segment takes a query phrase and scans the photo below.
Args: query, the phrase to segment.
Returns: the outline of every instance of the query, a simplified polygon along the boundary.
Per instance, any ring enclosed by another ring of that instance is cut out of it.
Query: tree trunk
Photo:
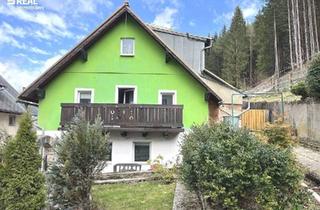
[[[279,87],[279,76],[280,78],[279,65],[278,51],[277,36],[277,27],[275,15],[275,9],[274,11],[274,41],[275,57],[275,68],[276,84],[276,88],[278,91]]]
[[[250,60],[249,63],[250,61],[249,69],[250,67],[249,72],[249,81],[250,79],[249,83],[249,86],[252,87],[253,83],[253,60],[252,55],[253,57],[252,52],[252,32],[250,35],[250,40],[249,49],[250,53],[249,51],[250,55],[249,54],[250,58]]]
[[[313,25],[312,10],[311,0],[306,1],[308,2],[308,14],[309,20],[310,36],[310,40],[311,52],[311,56],[312,58],[315,53],[315,45],[314,34]]]
[[[310,58],[309,51],[310,51],[309,46],[308,31],[307,24],[308,26],[306,15],[306,7],[305,0],[303,0],[303,9],[304,25],[304,31],[305,43],[306,55],[306,59],[307,61],[311,59]]]
[[[313,6],[313,15],[314,19],[315,33],[315,51],[318,52],[319,52],[319,41],[318,32],[317,19],[316,10],[316,6],[314,0],[312,0]]]
[[[290,62],[291,68],[293,71],[294,66],[293,62],[293,58],[292,43],[292,37],[291,24],[290,5],[290,0],[287,0],[288,12],[288,25],[289,31],[288,29],[289,33],[289,39],[290,55]]]
[[[299,61],[298,63],[300,67],[300,69],[302,69],[302,65],[303,63],[302,58],[302,54],[301,39],[301,35],[300,20],[299,4],[299,0],[296,0],[296,6],[297,22],[298,42],[298,48],[299,52],[298,53],[299,57]]]
[[[295,0],[291,0],[292,6],[291,10],[292,12],[293,25],[294,31],[293,29],[294,43],[295,61],[295,64],[299,63],[298,62],[298,48],[297,31],[297,22],[295,6],[294,7],[295,3]]]

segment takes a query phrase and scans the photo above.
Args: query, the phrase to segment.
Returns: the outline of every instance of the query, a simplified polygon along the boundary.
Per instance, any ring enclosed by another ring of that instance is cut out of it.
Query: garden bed
[[[126,209],[130,210],[147,209],[158,210],[172,209],[175,186],[175,183],[169,184],[164,184],[157,182],[153,181],[151,182],[144,182],[128,184],[97,185],[93,187],[93,199],[95,204],[99,210],[108,209]]]

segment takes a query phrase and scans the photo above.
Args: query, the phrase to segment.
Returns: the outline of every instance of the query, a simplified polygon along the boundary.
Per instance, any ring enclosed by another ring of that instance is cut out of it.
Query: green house
[[[71,121],[77,111],[84,109],[89,120],[93,121],[97,115],[101,115],[106,132],[110,132],[112,153],[106,172],[117,170],[118,165],[142,166],[142,170],[148,170],[147,160],[151,160],[160,155],[164,158],[164,162],[169,161],[174,162],[177,157],[179,149],[179,142],[183,140],[182,136],[195,123],[201,123],[209,121],[220,121],[230,108],[232,95],[238,93],[236,89],[208,71],[204,69],[204,51],[211,46],[211,39],[176,32],[147,25],[139,18],[134,13],[126,3],[113,14],[101,25],[36,80],[20,94],[19,99],[37,103],[39,107],[38,124],[43,129],[42,137],[52,139],[60,135],[66,124]],[[239,109],[241,101],[237,100],[234,109]]]

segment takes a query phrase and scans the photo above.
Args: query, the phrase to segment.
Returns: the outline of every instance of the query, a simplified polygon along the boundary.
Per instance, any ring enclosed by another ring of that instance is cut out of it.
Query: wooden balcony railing
[[[105,104],[95,103],[93,104],[84,105],[82,104],[61,104],[61,120],[60,124],[62,128],[74,118],[77,113],[82,109],[85,113],[86,120],[87,120],[93,123],[96,117],[100,115],[104,126],[107,128],[119,128],[125,129],[125,128],[133,130],[139,128],[143,131],[143,130],[154,129],[179,129],[183,128],[183,105],[151,105],[129,104]]]

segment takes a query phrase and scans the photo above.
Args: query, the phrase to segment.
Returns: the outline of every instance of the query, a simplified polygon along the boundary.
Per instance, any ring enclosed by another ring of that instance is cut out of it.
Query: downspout
[[[248,95],[247,94],[239,93],[237,94],[232,94],[231,99],[231,108],[232,112],[231,114],[232,126],[234,126],[234,116],[235,118],[234,113],[234,96],[239,96],[248,97]],[[249,99],[248,108],[242,112],[238,115],[236,116],[241,116],[241,115],[249,110],[251,106],[250,104],[250,100]]]
[[[44,172],[44,160],[45,156],[44,141],[43,143],[44,138],[43,138],[45,135],[45,130],[43,129],[39,126],[34,123],[33,124],[33,125],[35,128],[40,130],[41,132],[41,133],[38,137],[38,141],[40,145],[39,147],[39,151],[41,158],[41,172]]]
[[[200,55],[200,73],[201,73],[205,66],[205,51],[208,49],[212,48],[213,44],[212,38],[209,38],[210,42],[209,46],[205,47],[202,49],[201,48]]]

